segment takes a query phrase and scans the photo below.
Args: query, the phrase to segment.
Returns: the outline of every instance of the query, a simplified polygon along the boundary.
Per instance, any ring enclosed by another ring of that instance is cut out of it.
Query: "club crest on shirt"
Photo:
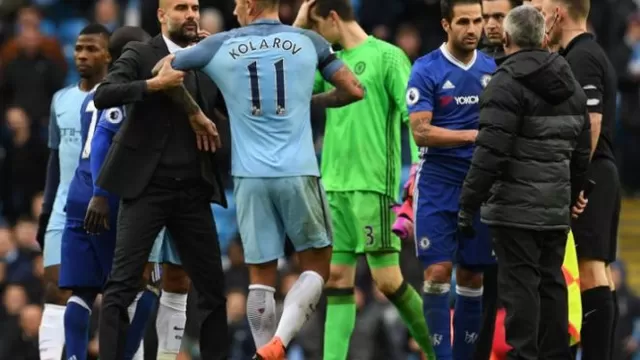
[[[420,96],[419,90],[417,88],[413,87],[407,90],[406,99],[407,105],[412,106],[416,104],[419,100]]]
[[[481,77],[481,83],[484,89],[488,85],[492,77],[488,74],[486,74]]]
[[[122,111],[118,108],[110,108],[112,109],[108,109],[105,117],[109,122],[113,124],[117,124],[121,122],[123,120],[123,116]]]
[[[359,62],[355,65],[354,70],[354,71],[356,75],[360,75],[364,72],[366,68],[366,64],[363,62]]]
[[[425,236],[426,237],[422,237],[419,242],[419,245],[421,249],[426,250],[430,247],[430,240]]]

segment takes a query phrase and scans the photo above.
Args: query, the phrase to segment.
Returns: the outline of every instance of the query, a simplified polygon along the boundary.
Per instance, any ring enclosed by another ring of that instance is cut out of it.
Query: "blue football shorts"
[[[116,242],[116,234],[115,227],[108,231],[97,235],[89,235],[84,228],[80,226],[67,226],[63,233],[61,243],[61,258],[59,280],[59,287],[68,289],[79,288],[102,288],[104,285],[111,270]]]
[[[496,264],[490,233],[487,225],[481,223],[479,211],[474,220],[475,237],[469,238],[457,233],[457,222],[461,187],[443,182],[418,178],[414,193],[414,227],[417,256],[425,268],[436,263],[451,262],[471,270],[482,270],[483,266]]]
[[[174,241],[168,231],[164,227],[157,236],[150,254],[148,261],[154,263],[163,264],[167,263],[181,266],[182,264],[174,243]]]
[[[297,252],[315,248],[323,248],[332,245],[331,222],[325,194],[319,178],[314,176],[297,176],[293,177],[265,178],[234,178],[234,195],[237,206],[237,220],[245,254],[245,262],[249,264],[263,264],[284,257],[285,236],[288,237]]]

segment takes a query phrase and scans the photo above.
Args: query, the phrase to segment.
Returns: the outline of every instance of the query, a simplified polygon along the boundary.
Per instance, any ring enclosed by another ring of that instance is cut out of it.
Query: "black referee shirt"
[[[587,96],[587,106],[589,113],[602,113],[601,131],[593,159],[606,158],[615,161],[613,149],[613,138],[615,129],[617,82],[616,71],[603,50],[590,33],[584,33],[577,36],[568,44],[566,48],[560,51],[570,65],[575,77],[581,85]]]

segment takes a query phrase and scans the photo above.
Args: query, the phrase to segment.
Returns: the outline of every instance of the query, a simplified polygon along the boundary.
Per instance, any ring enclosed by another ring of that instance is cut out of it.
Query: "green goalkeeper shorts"
[[[366,191],[350,191],[346,192],[326,192],[332,220],[333,236],[333,252],[353,253],[398,252],[401,248],[401,240],[391,232],[392,225],[395,220],[395,215],[390,207],[394,202],[390,197],[376,192]]]

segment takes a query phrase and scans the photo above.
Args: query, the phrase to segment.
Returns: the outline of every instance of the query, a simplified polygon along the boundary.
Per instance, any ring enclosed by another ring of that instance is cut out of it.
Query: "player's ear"
[[[164,9],[159,7],[157,10],[157,16],[158,22],[161,24],[163,24],[167,21],[164,20],[165,15],[165,11]]]
[[[441,18],[441,25],[444,31],[448,33],[450,29],[450,24],[447,19],[443,18],[442,20]]]
[[[328,17],[335,23],[338,23],[340,19],[340,17],[335,10],[331,10]]]

